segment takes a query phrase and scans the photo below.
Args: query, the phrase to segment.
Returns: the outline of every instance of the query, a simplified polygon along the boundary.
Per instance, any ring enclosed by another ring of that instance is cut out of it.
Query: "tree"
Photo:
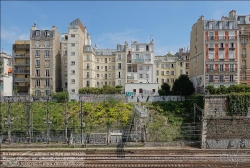
[[[167,83],[163,83],[163,85],[161,85],[161,90],[160,88],[158,92],[159,94],[160,95],[169,95],[170,93],[170,85]]]
[[[195,90],[193,86],[193,83],[189,80],[188,76],[183,74],[184,75],[180,75],[178,79],[175,80],[172,88],[173,93],[177,95],[185,95],[185,96],[193,94]]]

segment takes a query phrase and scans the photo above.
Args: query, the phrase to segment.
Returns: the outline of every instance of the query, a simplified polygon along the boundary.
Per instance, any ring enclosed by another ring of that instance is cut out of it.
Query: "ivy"
[[[229,115],[235,115],[246,116],[248,112],[248,108],[250,107],[250,93],[248,92],[246,93],[232,93],[228,94],[227,101],[228,101]]]

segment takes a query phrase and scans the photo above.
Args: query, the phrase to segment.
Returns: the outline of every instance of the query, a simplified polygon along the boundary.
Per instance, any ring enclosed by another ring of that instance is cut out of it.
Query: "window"
[[[156,70],[156,75],[159,75],[159,70]]]
[[[209,75],[209,82],[213,82],[213,75]]]
[[[220,43],[220,47],[219,45],[220,48],[224,48],[224,43]]]
[[[97,58],[97,62],[99,62],[99,58]]]
[[[218,22],[218,25],[219,29],[223,29],[223,22]]]
[[[90,60],[90,56],[88,55],[86,55],[86,60],[89,61]]]
[[[224,75],[219,75],[219,80],[220,82],[224,82]]]
[[[121,85],[121,80],[118,80],[118,85]]]
[[[174,64],[171,64],[171,68],[174,68]]]
[[[45,95],[48,95],[46,96],[50,95],[50,90],[45,90]]]
[[[214,40],[214,32],[209,32],[209,38],[210,40]]]
[[[143,70],[143,66],[139,66],[139,70]]]
[[[121,63],[118,63],[118,69],[121,69]]]
[[[36,76],[40,76],[40,70],[36,70]]]
[[[97,74],[97,78],[99,78],[99,76],[101,75]]]
[[[242,38],[241,43],[243,44],[241,45],[246,45],[246,38]]]
[[[161,71],[161,75],[164,75],[164,71]]]
[[[97,82],[97,85],[99,85],[99,82]]]
[[[146,51],[149,51],[149,47],[150,46],[146,45]]]
[[[46,60],[45,63],[45,67],[49,67],[50,65],[50,61]]]
[[[49,41],[45,41],[45,47],[49,47],[50,44]]]
[[[136,51],[139,51],[139,45],[136,45]]]
[[[71,56],[75,56],[75,52],[71,52]]]
[[[148,66],[146,66],[146,70],[148,71],[150,67]]]
[[[75,79],[71,79],[71,83],[74,84],[75,83]]]
[[[174,71],[171,71],[171,75],[174,75]]]
[[[71,34],[71,37],[74,38],[75,38],[75,34]]]
[[[146,78],[149,78],[149,74],[146,74]]]
[[[233,60],[234,58],[234,50],[230,50],[229,53],[229,60]]]
[[[118,60],[121,60],[121,54],[118,54]]]
[[[107,63],[107,58],[105,58],[105,63]]]
[[[166,79],[166,82],[169,83],[169,79]]]
[[[105,71],[107,71],[107,66],[105,66]]]
[[[75,61],[71,61],[71,65],[75,65]]]
[[[97,70],[99,70],[99,66],[97,66]]]
[[[112,62],[115,62],[115,58],[112,58]]]
[[[169,75],[169,71],[166,71],[166,74]]]
[[[208,56],[209,61],[213,61],[214,59],[214,52],[210,52],[209,51]]]
[[[45,87],[46,87],[50,86],[50,79],[45,79]]]
[[[164,68],[164,64],[161,64],[161,68]]]
[[[221,64],[219,66],[219,71],[222,72],[224,71],[224,66],[225,65]]]
[[[49,57],[50,55],[50,51],[49,50],[45,50],[45,57]]]
[[[169,68],[169,64],[165,64],[165,67],[168,68]]]
[[[86,65],[86,69],[90,69],[90,66],[88,62]]]
[[[229,64],[229,71],[232,72],[234,71],[234,64]]]
[[[35,41],[35,47],[40,47],[40,41]]]
[[[234,75],[229,75],[229,79],[231,83],[232,82],[234,81]]]
[[[45,76],[50,76],[49,71],[47,68],[45,71]]]
[[[141,88],[139,88],[139,93],[143,93],[143,89]]]
[[[222,40],[224,39],[224,32],[223,31],[219,31],[218,36],[219,34],[219,39]]]
[[[213,64],[209,64],[208,66],[208,70],[211,71],[215,70],[214,69]]]
[[[36,80],[36,86],[39,86],[40,88],[40,80]]]
[[[213,43],[209,43],[209,49],[213,49],[214,48],[214,44]]]
[[[139,78],[143,78],[143,74],[139,74]]]
[[[161,80],[162,84],[164,84],[164,79]]]
[[[36,56],[40,56],[40,50],[36,50]]]
[[[71,74],[74,75],[75,75],[75,70],[71,70]]]
[[[71,92],[74,93],[75,93],[75,89],[71,89]]]
[[[218,55],[219,53],[219,60],[224,60],[224,51],[219,51]]]
[[[233,39],[231,40],[235,39],[235,32],[233,31],[229,31],[229,38],[230,40]]]
[[[136,94],[136,89],[133,89],[134,94]]]
[[[115,66],[112,66],[112,69],[115,70]]]
[[[180,67],[184,66],[183,65],[182,61],[181,63],[180,61]]]
[[[183,70],[180,70],[180,75],[183,74]]]
[[[186,68],[189,68],[189,63],[186,63]]]
[[[75,43],[71,43],[71,47],[75,47]]]
[[[38,37],[40,36],[40,31],[38,30],[35,31],[35,36]]]
[[[40,67],[40,60],[36,60],[36,67]]]
[[[233,22],[229,21],[228,23],[228,27],[229,29],[233,29]]]
[[[89,78],[90,77],[90,73],[88,71],[86,74],[86,78]]]
[[[41,91],[39,90],[35,90],[35,96],[41,96]]]

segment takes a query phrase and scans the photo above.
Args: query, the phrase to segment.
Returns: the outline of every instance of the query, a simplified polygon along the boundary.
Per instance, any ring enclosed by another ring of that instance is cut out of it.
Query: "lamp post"
[[[14,118],[11,118],[10,115],[10,103],[8,99],[8,111],[7,118],[4,118],[5,124],[8,128],[8,142],[10,145],[11,141],[11,125],[13,124]]]
[[[49,98],[48,96],[47,101],[46,116],[46,118],[43,118],[45,125],[46,123],[47,129],[47,142],[49,145],[50,133],[50,124],[52,124],[52,118],[53,120],[52,116],[50,119],[49,116],[48,104],[49,102]]]

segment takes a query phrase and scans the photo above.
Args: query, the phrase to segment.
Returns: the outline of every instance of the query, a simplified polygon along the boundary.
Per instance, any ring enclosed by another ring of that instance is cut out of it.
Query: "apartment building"
[[[30,40],[16,40],[14,44],[12,45],[13,65],[13,78],[14,82],[13,89],[18,95],[27,95],[29,94],[30,84]]]
[[[126,83],[154,83],[153,69],[154,61],[154,42],[153,40],[149,43],[138,43],[135,41],[131,44],[131,48],[127,56],[127,65],[126,69],[127,75],[127,79]]]
[[[237,21],[239,33],[239,59],[240,77],[240,83],[250,86],[250,57],[249,59],[250,53],[250,47],[248,47],[250,44],[250,15],[236,15],[236,11],[234,10],[232,10],[229,14],[229,19],[232,19]]]
[[[64,62],[67,61],[67,70],[67,74],[64,73],[64,87],[67,86],[67,89],[70,94],[77,94],[79,89],[83,87],[86,83],[87,82],[83,80],[86,78],[84,62],[84,46],[87,45],[91,45],[91,41],[90,36],[87,32],[86,26],[85,28],[79,19],[76,19],[69,24],[68,29],[68,33],[63,35],[65,37],[64,38],[61,43],[65,45],[61,45],[62,52],[64,52],[65,53]],[[62,47],[66,47],[63,50]],[[61,71],[64,72],[64,70]]]
[[[57,28],[53,25],[51,30],[40,30],[36,28],[36,24],[31,28],[30,35],[30,91],[31,95],[40,96],[47,96],[51,94],[51,92],[56,92],[61,91],[61,67],[60,44],[60,37]]]
[[[1,52],[0,59],[1,64],[0,71],[0,103],[3,99],[1,98],[4,96],[12,96],[13,92],[13,81],[12,60],[13,62],[12,56],[8,55],[5,53]]]
[[[182,74],[184,74],[188,75],[189,59],[189,52],[184,50],[182,47],[175,55],[173,55],[170,53],[167,54],[163,56],[155,56],[155,62],[154,66],[155,72],[155,80],[157,84],[158,82],[158,87],[161,88],[161,86],[163,83],[167,83],[172,87],[175,80],[176,79]]]
[[[216,87],[220,87],[221,85],[228,86],[239,83],[239,54],[238,39],[239,41],[237,21],[231,19],[227,19],[223,16],[221,20],[205,20],[203,15],[198,20],[192,27],[190,42],[190,58],[189,75],[192,81],[197,92],[204,93],[204,88],[209,85],[212,85]]]

